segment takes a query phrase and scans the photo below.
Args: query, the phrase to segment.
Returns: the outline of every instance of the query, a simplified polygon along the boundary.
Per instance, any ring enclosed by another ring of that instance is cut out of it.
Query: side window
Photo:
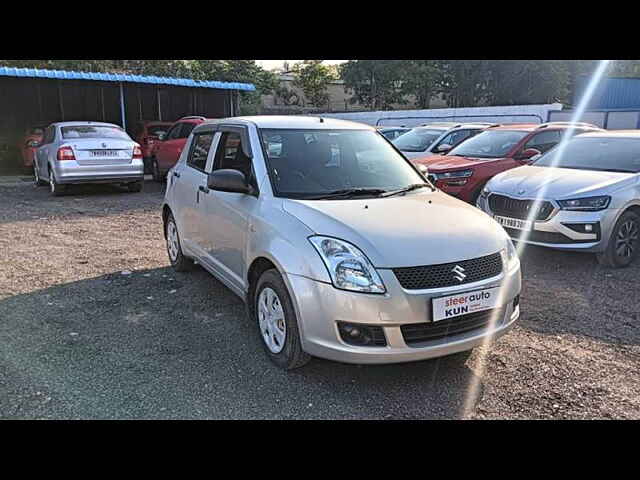
[[[534,148],[538,150],[542,153],[544,153],[554,147],[561,139],[561,132],[557,130],[547,131],[539,133],[535,135],[524,144],[523,151],[529,148]]]
[[[438,145],[447,144],[453,146],[455,146],[467,138],[473,135],[477,131],[471,130],[459,130],[449,133]]]
[[[192,167],[201,171],[204,171],[208,156],[214,136],[214,132],[207,133],[196,134],[192,140],[191,147],[187,160],[187,164]]]
[[[179,123],[174,125],[168,133],[166,139],[169,140],[180,138],[179,136],[182,128],[183,123]]]
[[[181,130],[178,138],[187,138],[190,134],[196,125],[193,123],[184,123]]]
[[[213,170],[224,169],[234,169],[239,171],[244,174],[248,180],[251,172],[251,162],[249,158],[245,156],[241,147],[241,139],[239,134],[235,132],[223,132],[219,141],[214,162]]]

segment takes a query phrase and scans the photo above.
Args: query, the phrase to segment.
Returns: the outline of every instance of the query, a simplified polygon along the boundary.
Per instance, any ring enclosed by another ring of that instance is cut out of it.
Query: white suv
[[[169,259],[177,270],[185,270],[196,260],[246,302],[268,356],[279,366],[288,369],[303,365],[311,355],[351,363],[385,363],[411,361],[463,352],[507,332],[519,317],[520,264],[511,241],[496,222],[479,210],[433,188],[410,162],[403,158],[375,128],[355,123],[323,118],[266,116],[207,121],[194,129],[177,164],[169,172],[163,214]]]

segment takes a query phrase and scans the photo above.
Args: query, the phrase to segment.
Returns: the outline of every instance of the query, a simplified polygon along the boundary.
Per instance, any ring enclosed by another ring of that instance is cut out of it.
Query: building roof
[[[255,85],[248,83],[211,81],[206,81],[183,78],[178,78],[150,76],[109,73],[85,72],[39,69],[3,67],[0,66],[0,76],[11,77],[44,78],[66,80],[86,80],[116,82],[122,82],[178,86],[198,88],[205,88],[236,90],[255,91]]]

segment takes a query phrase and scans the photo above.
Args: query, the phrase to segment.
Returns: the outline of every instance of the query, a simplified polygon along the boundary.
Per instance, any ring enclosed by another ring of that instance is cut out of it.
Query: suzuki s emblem
[[[107,146],[107,144],[103,142],[102,145],[101,143],[102,148],[106,148]]]
[[[458,280],[460,282],[464,281],[464,279],[468,276],[464,273],[465,269],[459,265],[457,265],[450,271],[454,274],[454,278]]]

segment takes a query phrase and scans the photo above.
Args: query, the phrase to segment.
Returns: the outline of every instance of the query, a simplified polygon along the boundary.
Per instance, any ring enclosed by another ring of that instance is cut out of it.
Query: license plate
[[[443,297],[436,298],[432,300],[432,321],[436,322],[441,320],[453,318],[498,307],[498,300],[500,287],[461,293]]]
[[[90,152],[92,157],[116,157],[120,154],[118,150],[93,150],[91,151]]]
[[[499,216],[494,216],[495,220],[497,221],[504,227],[512,228],[522,230],[532,230],[532,222],[528,220],[524,220],[518,219]]]

